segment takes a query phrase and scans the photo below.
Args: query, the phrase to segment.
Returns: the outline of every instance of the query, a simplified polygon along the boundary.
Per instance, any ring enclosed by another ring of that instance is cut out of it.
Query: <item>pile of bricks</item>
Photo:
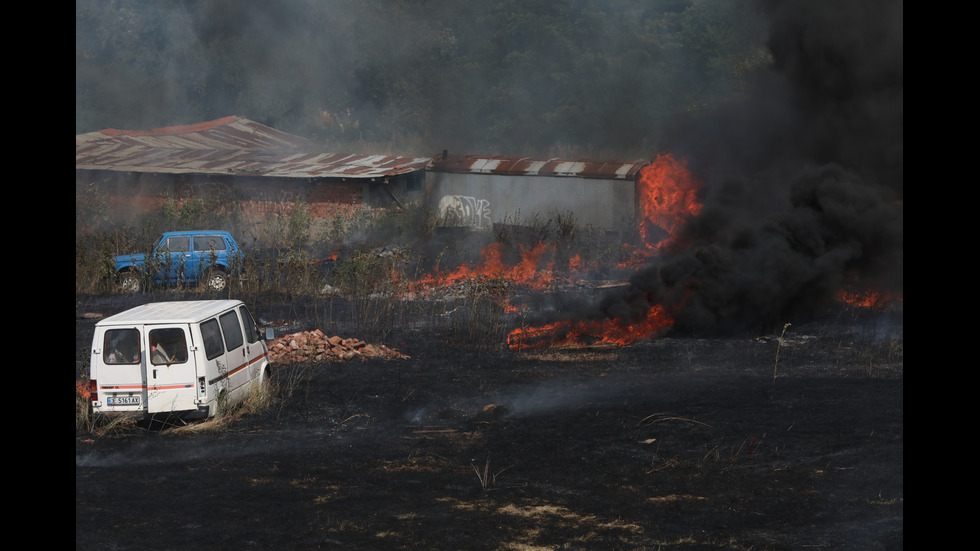
[[[321,330],[314,330],[289,334],[275,339],[268,343],[270,360],[274,363],[286,363],[310,361],[323,362],[346,361],[353,359],[360,359],[365,360],[370,358],[393,359],[405,359],[409,357],[383,345],[370,344],[355,338],[344,338],[337,336],[326,336]]]

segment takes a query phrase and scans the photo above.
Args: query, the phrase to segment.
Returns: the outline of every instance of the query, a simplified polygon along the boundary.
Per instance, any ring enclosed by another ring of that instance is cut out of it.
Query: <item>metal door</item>
[[[190,235],[178,235],[167,238],[158,248],[158,253],[163,257],[158,260],[163,264],[164,276],[167,281],[184,281],[195,278],[192,273],[195,265],[192,255]]]
[[[193,356],[188,353],[189,334],[186,326],[178,325],[147,325],[146,330],[146,345],[147,399],[148,413],[159,413],[195,410],[197,406],[195,402],[196,394],[195,381],[197,369]]]

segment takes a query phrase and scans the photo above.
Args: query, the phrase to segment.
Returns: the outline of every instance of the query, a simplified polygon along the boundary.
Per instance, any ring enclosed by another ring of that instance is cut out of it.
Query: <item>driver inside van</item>
[[[160,343],[151,346],[151,351],[152,363],[157,365],[162,364],[167,364],[171,363],[171,361],[165,350]]]

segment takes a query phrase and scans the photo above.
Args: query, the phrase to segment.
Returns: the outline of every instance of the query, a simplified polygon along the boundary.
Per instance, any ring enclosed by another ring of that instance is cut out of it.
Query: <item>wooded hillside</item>
[[[449,0],[187,0],[168,2],[77,0],[76,5],[76,133],[109,128],[138,129],[187,124],[235,114],[346,150],[389,148],[405,154],[435,154],[445,149],[461,153],[520,155],[587,155],[606,158],[647,157],[659,150],[669,123],[676,114],[692,114],[746,94],[753,73],[770,67],[765,19],[752,2],[681,0],[499,0],[472,2]]]

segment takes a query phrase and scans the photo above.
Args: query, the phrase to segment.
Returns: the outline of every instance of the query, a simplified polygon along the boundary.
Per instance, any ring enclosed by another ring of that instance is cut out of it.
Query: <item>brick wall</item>
[[[349,217],[364,206],[364,185],[359,182],[328,181],[312,182],[262,177],[206,177],[182,175],[135,174],[108,172],[76,171],[76,202],[81,201],[92,184],[96,185],[100,193],[106,196],[112,209],[130,209],[140,212],[158,209],[172,199],[181,202],[188,199],[217,200],[221,203],[237,202],[245,213],[258,216],[289,215],[299,198],[305,200],[309,208],[311,217],[318,218]]]

